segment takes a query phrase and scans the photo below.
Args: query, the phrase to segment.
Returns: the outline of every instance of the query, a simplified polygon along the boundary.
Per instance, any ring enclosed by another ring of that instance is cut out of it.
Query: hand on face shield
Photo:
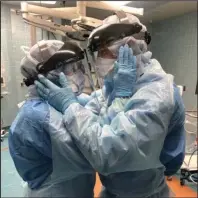
[[[131,48],[126,44],[124,47],[122,45],[119,50],[118,61],[114,64],[117,64],[115,66],[117,69],[117,71],[114,77],[114,91],[115,97],[128,97],[132,95],[133,93],[133,88],[135,84],[136,80],[136,58],[137,57],[133,56],[133,52]]]
[[[35,81],[35,84],[38,92],[41,97],[49,102],[50,106],[51,105],[59,111],[63,113],[68,108],[70,104],[78,102],[72,90],[69,86],[69,84],[64,74],[62,73],[60,73],[59,78],[59,82],[62,87],[63,88],[61,88],[54,84],[49,80],[43,76],[42,75],[38,75],[38,77],[39,81]]]

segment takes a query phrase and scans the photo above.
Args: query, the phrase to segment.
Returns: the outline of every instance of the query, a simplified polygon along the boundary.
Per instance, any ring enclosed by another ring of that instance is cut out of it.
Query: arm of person
[[[101,125],[99,121],[99,116],[95,115],[91,111],[84,108],[80,105],[76,103],[71,104],[64,114],[64,120],[66,127],[71,135],[76,141],[77,146],[79,147],[81,151],[94,168],[103,175],[123,171],[137,170],[141,170],[156,167],[161,165],[158,159],[162,148],[171,115],[172,103],[171,97],[172,95],[168,93],[170,89],[169,81],[167,78],[164,83],[153,82],[144,86],[137,91],[130,100],[130,105],[128,105],[129,110],[126,112],[120,111],[112,121],[110,125]],[[165,89],[168,94],[164,94]]]
[[[167,176],[171,176],[175,174],[178,171],[182,164],[184,159],[185,153],[185,130],[184,126],[185,122],[185,111],[183,102],[178,90],[179,89],[175,86],[174,85],[174,90],[175,106],[174,113],[170,122],[168,135],[167,135],[165,139],[163,148],[160,157],[161,162],[162,162],[166,169],[165,171],[165,175]]]
[[[99,115],[101,111],[101,109],[105,104],[104,95],[103,97],[102,89],[99,89],[99,90],[92,92],[91,96],[91,100],[85,105],[85,108],[91,110],[95,115]]]
[[[92,96],[84,93],[80,94],[78,97],[77,95],[77,99],[80,105],[81,104],[83,106],[85,106],[91,99],[92,101]]]
[[[46,131],[44,127],[47,117],[49,116],[47,111],[43,104],[42,105],[40,101],[39,103],[41,104],[36,103],[37,106],[36,109],[26,104],[23,108],[18,114],[11,126],[10,129],[10,138],[13,143],[16,143],[16,142],[20,143],[21,141],[21,145],[27,146],[31,146],[33,148],[38,152],[43,155],[44,155],[49,158],[51,158],[51,146],[50,137]],[[38,105],[39,107],[41,109],[38,109]],[[17,146],[16,144],[14,145]]]
[[[152,64],[138,81],[135,90],[137,90],[125,107],[125,111],[119,112],[109,125],[100,123],[100,116],[95,115],[93,112],[81,106],[76,100],[71,89],[69,87],[64,74],[60,74],[60,83],[62,88],[55,85],[43,76],[39,74],[39,82],[35,82],[38,92],[44,99],[48,100],[51,105],[64,114],[64,121],[67,129],[84,155],[94,168],[103,175],[118,172],[143,170],[153,168],[161,167],[162,165],[159,159],[163,144],[168,131],[168,127],[173,111],[174,106],[173,97],[173,77],[164,72],[157,60],[153,59],[150,64]],[[124,92],[121,91],[117,97],[122,97]],[[125,87],[121,86],[120,90]]]

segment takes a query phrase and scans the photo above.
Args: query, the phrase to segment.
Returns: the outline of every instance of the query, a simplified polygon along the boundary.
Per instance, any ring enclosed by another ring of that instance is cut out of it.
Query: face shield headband
[[[64,65],[77,62],[83,59],[84,59],[84,53],[82,49],[79,46],[72,42],[65,42],[63,46],[58,50],[48,59],[44,62],[41,61],[39,62],[33,58],[28,54],[26,54],[27,58],[35,65],[34,74],[37,74],[33,76],[32,75],[24,80],[25,84],[28,86],[32,84],[34,84],[34,82],[37,78],[37,75],[40,73],[44,75],[45,76],[51,71],[56,70],[63,65]],[[23,69],[24,71],[26,68],[26,66],[24,66]]]

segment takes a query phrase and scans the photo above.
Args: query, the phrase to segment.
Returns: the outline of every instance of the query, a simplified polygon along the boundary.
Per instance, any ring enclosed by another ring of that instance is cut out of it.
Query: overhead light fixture
[[[132,1],[103,1],[101,2],[107,3],[113,5],[122,6],[127,4]]]
[[[31,3],[44,4],[55,4],[57,2],[55,1],[28,1],[26,2]]]

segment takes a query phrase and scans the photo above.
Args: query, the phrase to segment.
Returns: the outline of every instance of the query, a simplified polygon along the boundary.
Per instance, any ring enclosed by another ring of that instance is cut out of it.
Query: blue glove
[[[118,67],[116,63],[114,65],[113,71],[109,72],[105,78],[104,79],[104,85],[105,89],[104,87],[105,93],[105,97],[111,97],[112,94],[114,89],[114,77],[118,70]]]
[[[62,73],[60,73],[59,78],[59,82],[62,87],[63,88],[61,88],[54,84],[42,75],[38,75],[38,77],[39,81],[35,81],[35,83],[37,90],[39,94],[43,99],[49,101],[47,102],[57,110],[63,113],[64,113],[67,108],[68,108],[70,104],[78,102],[77,101],[77,100],[71,88],[70,88],[66,78],[64,74]]]
[[[117,64],[118,70],[114,77],[114,89],[115,97],[128,97],[132,95],[133,93],[133,88],[135,84],[136,80],[136,58],[137,57],[133,56],[133,52],[131,48],[126,44],[124,47],[122,45],[119,50],[118,62],[114,63]]]
[[[104,89],[105,97],[108,97],[109,95],[113,90],[114,86],[113,79],[106,79],[105,77],[104,82]]]

